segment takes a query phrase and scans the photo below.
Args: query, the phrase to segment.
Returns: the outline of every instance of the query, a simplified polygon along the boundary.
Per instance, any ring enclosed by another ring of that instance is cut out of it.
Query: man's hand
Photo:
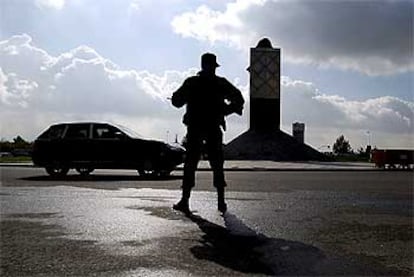
[[[235,107],[235,105],[229,104],[224,104],[224,114],[225,116],[229,115],[233,113],[235,113],[241,116],[243,111],[243,106]]]
[[[237,114],[241,116],[243,112],[243,107],[239,107],[241,108],[235,110],[234,112]]]

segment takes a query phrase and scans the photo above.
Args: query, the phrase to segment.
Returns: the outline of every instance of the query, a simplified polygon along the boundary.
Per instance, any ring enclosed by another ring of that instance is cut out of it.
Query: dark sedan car
[[[64,123],[51,126],[36,139],[33,146],[32,158],[35,165],[45,168],[48,174],[55,176],[62,176],[66,175],[70,168],[74,168],[81,174],[87,175],[95,169],[137,169],[140,175],[149,175],[168,176],[177,165],[183,162],[184,148],[177,146],[173,146],[163,142],[152,140],[148,140],[141,138],[133,132],[124,127],[111,125],[106,123]]]

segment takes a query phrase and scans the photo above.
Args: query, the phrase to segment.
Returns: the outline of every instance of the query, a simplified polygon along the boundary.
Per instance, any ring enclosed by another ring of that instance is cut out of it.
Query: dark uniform
[[[195,172],[205,144],[209,161],[213,172],[213,183],[219,193],[219,203],[220,201],[220,192],[223,191],[223,197],[222,201],[224,204],[224,189],[226,185],[223,168],[224,161],[222,145],[223,141],[222,129],[226,130],[225,116],[233,113],[242,114],[244,101],[240,91],[223,77],[216,76],[214,72],[210,72],[202,70],[195,76],[186,79],[181,87],[172,95],[172,104],[179,108],[186,105],[186,112],[183,119],[183,123],[187,126],[186,147],[186,155],[184,167],[184,175],[182,187],[183,191],[183,199],[187,199],[187,207],[191,189],[195,184]],[[201,57],[217,66],[214,55],[207,53]]]

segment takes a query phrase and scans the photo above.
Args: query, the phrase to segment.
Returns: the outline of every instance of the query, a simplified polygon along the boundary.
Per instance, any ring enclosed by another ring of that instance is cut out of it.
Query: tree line
[[[16,136],[12,141],[8,141],[3,139],[0,142],[0,152],[4,154],[8,153],[14,156],[26,156],[30,155],[33,143],[25,140],[20,136]]]
[[[353,161],[351,160],[359,161],[357,160],[362,161],[369,160],[371,151],[372,150],[370,145],[368,145],[365,149],[361,147],[355,151],[353,150],[349,141],[343,136],[345,135],[340,135],[336,140],[334,144],[333,143],[332,152],[334,156],[335,156],[337,160],[346,160]]]

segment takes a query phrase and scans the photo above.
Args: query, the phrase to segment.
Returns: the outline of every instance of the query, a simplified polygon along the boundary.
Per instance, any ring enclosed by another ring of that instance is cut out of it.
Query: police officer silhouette
[[[243,110],[244,100],[239,90],[223,77],[220,77],[215,74],[216,69],[219,65],[216,60],[216,56],[211,53],[204,53],[201,58],[201,71],[195,76],[187,78],[178,90],[173,93],[172,98],[172,103],[175,107],[180,108],[186,105],[186,112],[183,118],[183,123],[187,126],[186,145],[186,155],[184,163],[184,175],[182,185],[182,198],[177,204],[173,205],[173,209],[186,213],[190,213],[189,202],[191,191],[195,184],[195,174],[202,150],[205,147],[211,167],[213,171],[213,185],[217,189],[218,201],[218,210],[223,213],[227,210],[227,206],[225,202],[225,188],[226,184],[224,175],[223,136],[222,130],[226,131],[225,116],[235,113],[241,115]]]

